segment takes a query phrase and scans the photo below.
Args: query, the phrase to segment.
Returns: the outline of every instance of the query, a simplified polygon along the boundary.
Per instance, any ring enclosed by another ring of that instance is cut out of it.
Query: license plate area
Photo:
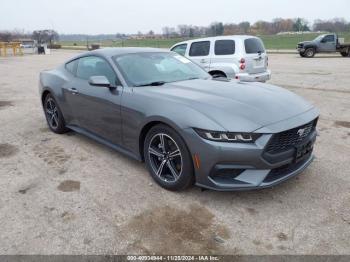
[[[300,145],[294,147],[296,148],[295,155],[295,163],[297,163],[303,160],[308,157],[312,153],[313,149],[314,142],[312,141],[308,141],[310,142]]]
[[[262,59],[255,59],[254,62],[254,66],[255,68],[259,68],[264,67],[264,59],[260,58]]]

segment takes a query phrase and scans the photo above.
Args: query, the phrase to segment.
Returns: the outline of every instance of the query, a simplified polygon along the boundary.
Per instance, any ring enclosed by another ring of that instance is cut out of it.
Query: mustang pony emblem
[[[305,129],[299,129],[297,132],[297,134],[300,136],[298,137],[302,137],[305,132]]]

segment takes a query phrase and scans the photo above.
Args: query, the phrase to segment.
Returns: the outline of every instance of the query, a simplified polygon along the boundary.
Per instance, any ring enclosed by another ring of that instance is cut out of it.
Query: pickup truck
[[[340,54],[344,57],[350,57],[350,43],[348,44],[341,44],[337,35],[335,34],[325,34],[319,36],[313,40],[311,41],[307,41],[298,43],[297,48],[298,51],[301,57],[311,58],[315,56],[316,53],[323,53],[340,52]]]

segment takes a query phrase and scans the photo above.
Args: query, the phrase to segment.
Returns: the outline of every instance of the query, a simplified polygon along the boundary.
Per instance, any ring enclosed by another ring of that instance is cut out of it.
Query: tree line
[[[140,37],[146,36],[152,38],[156,38],[160,37],[167,38],[174,38],[178,37],[185,38],[210,36],[242,34],[259,35],[271,35],[283,32],[299,32],[312,31],[341,32],[350,32],[350,22],[342,18],[337,18],[326,20],[317,19],[311,24],[306,19],[300,18],[288,19],[280,18],[276,18],[271,21],[258,21],[252,24],[248,21],[244,21],[239,23],[230,23],[214,22],[207,26],[201,26],[181,24],[176,27],[170,27],[166,26],[162,28],[162,34],[157,34],[152,30],[146,33],[139,32],[136,34],[111,34],[89,35],[77,34],[59,35],[55,30],[37,30],[29,33],[22,30],[4,31],[0,31],[0,41],[8,42],[26,38],[37,40],[40,43],[51,43],[59,40],[59,36],[61,40],[72,40],[76,41],[80,40],[88,40],[92,41],[96,40],[115,39],[125,39],[132,35]]]
[[[186,37],[209,36],[241,34],[264,35],[271,35],[283,32],[295,32],[316,31],[343,32],[350,31],[350,22],[349,22],[342,18],[336,18],[329,20],[320,20],[322,19],[315,20],[313,24],[309,23],[306,19],[300,18],[289,19],[280,18],[276,18],[271,21],[258,21],[252,24],[248,21],[244,21],[239,23],[230,23],[214,22],[207,26],[179,25],[176,27],[163,27],[162,33],[166,38],[177,37]]]
[[[0,31],[0,41],[7,42],[19,40],[24,39],[31,39],[35,40],[39,43],[47,43],[51,44],[54,42],[59,40],[59,34],[54,30],[49,29],[45,30],[36,30],[30,33],[23,30],[20,30],[16,29],[12,31]]]

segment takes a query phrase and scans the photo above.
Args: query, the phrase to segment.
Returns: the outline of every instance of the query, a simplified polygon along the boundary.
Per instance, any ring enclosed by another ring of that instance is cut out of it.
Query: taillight
[[[245,59],[243,58],[242,57],[239,61],[240,65],[240,67],[239,65],[240,70],[244,70],[246,66],[245,65]]]

